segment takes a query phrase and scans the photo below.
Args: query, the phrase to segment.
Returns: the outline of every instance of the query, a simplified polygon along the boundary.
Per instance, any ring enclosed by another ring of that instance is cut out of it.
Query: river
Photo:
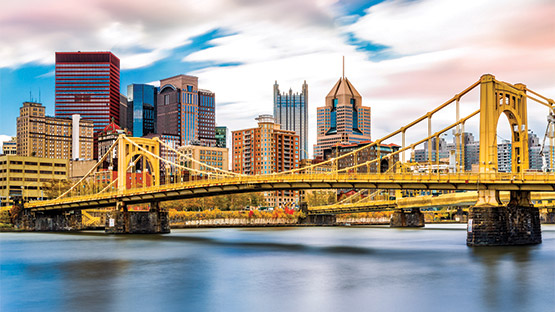
[[[392,229],[380,226],[323,227],[182,229],[166,235],[109,235],[96,231],[76,233],[0,233],[0,311],[321,311],[555,311],[555,225],[542,226],[543,243],[535,246],[470,248],[465,245],[465,225],[432,225],[420,229]]]

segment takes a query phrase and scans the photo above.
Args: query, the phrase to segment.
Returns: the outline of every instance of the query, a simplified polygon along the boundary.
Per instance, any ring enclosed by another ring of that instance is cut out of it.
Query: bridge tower
[[[480,136],[479,169],[481,175],[495,175],[498,171],[497,148],[497,127],[500,116],[505,113],[509,121],[512,132],[512,171],[513,179],[520,178],[528,168],[528,139],[526,85],[521,84],[511,85],[497,81],[493,75],[487,74],[481,77],[480,86]],[[541,243],[541,232],[539,216],[539,210],[531,205],[530,191],[510,190],[510,202],[504,206],[499,199],[499,190],[478,190],[478,200],[475,206],[471,208],[468,222],[467,245],[471,246],[490,245],[516,245]]]
[[[136,157],[140,157],[143,165],[142,167],[143,181],[146,181],[146,175],[151,174],[154,186],[160,186],[160,167],[159,160],[152,155],[160,156],[160,151],[159,142],[153,139],[129,137],[126,137],[122,134],[118,139],[118,191],[122,192],[126,190],[127,173],[126,169],[132,161],[134,161]],[[145,169],[147,167],[147,163],[150,168],[148,174]]]
[[[160,161],[153,155],[160,156],[160,144],[157,140],[144,138],[127,137],[121,134],[118,140],[118,173],[117,178],[118,192],[122,193],[126,191],[127,187],[127,167],[133,162],[138,161],[142,161],[142,176],[143,186],[146,186],[147,175],[149,175],[152,182],[152,186],[160,186]],[[128,211],[128,203],[121,201],[117,202],[116,209],[108,214],[106,220],[105,229],[106,233],[120,234],[125,233],[170,233],[168,212],[161,209],[158,201],[154,200],[148,203],[150,207],[149,211]],[[132,180],[137,179],[133,175]]]

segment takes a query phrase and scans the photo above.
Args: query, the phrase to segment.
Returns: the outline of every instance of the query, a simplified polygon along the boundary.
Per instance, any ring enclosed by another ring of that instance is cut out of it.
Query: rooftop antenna
[[[41,103],[41,92],[39,87],[39,97],[38,102]]]
[[[342,76],[344,80],[345,78],[345,58],[343,55],[343,65]]]

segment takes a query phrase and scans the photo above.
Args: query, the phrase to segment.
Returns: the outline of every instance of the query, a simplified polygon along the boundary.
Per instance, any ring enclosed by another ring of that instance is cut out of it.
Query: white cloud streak
[[[336,1],[286,0],[282,1],[218,0],[192,1],[159,0],[154,7],[148,0],[131,1],[89,0],[76,2],[24,0],[7,4],[0,14],[0,27],[4,32],[0,39],[0,66],[17,66],[30,61],[52,63],[55,50],[114,50],[122,60],[122,68],[141,68],[171,55],[173,49],[189,42],[194,37],[216,28],[223,29],[232,35],[211,40],[214,46],[182,57],[182,62],[237,63],[241,65],[224,67],[212,66],[195,71],[202,86],[216,92],[217,103],[231,103],[217,108],[217,122],[233,130],[255,126],[254,116],[272,112],[272,85],[276,79],[282,90],[299,91],[304,79],[309,84],[310,144],[315,143],[316,107],[324,104],[324,97],[341,74],[341,55],[347,56],[346,74],[363,96],[363,103],[372,107],[373,139],[400,127],[421,114],[425,113],[463,89],[485,73],[492,73],[502,80],[524,83],[541,93],[553,98],[555,90],[555,3],[547,0],[484,0],[454,1],[429,0],[413,1],[391,0],[371,7],[363,17],[348,25],[337,22],[350,19],[338,15]],[[395,58],[378,62],[370,60],[367,53],[347,44],[346,33],[354,34],[358,39],[386,46]],[[539,114],[529,116],[537,133],[542,131],[544,117]]]

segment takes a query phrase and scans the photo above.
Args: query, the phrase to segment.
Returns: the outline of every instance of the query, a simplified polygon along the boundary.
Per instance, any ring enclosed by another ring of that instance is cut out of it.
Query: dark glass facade
[[[227,142],[227,130],[228,130],[226,126],[217,126],[219,127],[215,127],[215,133],[216,143],[216,147],[226,148]]]
[[[120,95],[119,91],[120,75],[120,59],[110,52],[56,52],[55,79],[55,113],[56,117],[70,117],[74,114],[80,114],[82,118],[92,120],[94,124],[94,131],[99,132],[113,120],[117,124],[119,124]]]
[[[198,136],[199,140],[203,145],[208,146],[216,146],[215,127],[215,94],[211,91],[199,89],[198,94]]]
[[[140,137],[157,132],[156,121],[157,95],[159,89],[151,85],[143,84],[132,84],[127,87],[128,103],[128,123],[127,127],[133,137]]]

